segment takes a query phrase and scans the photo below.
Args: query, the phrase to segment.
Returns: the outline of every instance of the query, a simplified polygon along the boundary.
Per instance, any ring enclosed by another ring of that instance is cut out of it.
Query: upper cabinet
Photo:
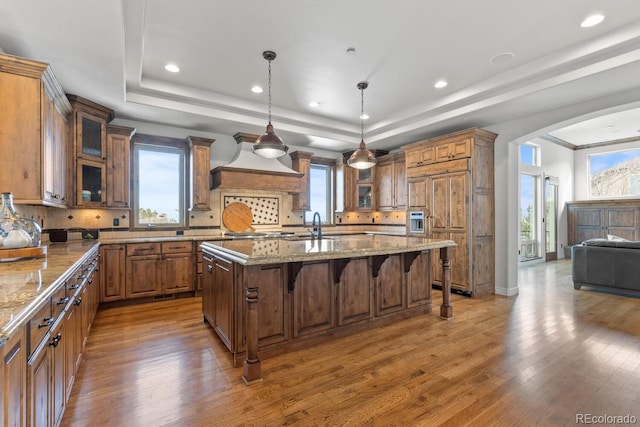
[[[377,173],[377,166],[367,169],[356,169],[348,166],[347,162],[353,151],[343,153],[343,180],[344,192],[343,197],[344,201],[343,210],[346,211],[356,211],[354,210],[368,211],[376,209],[377,205],[376,177]],[[389,153],[385,150],[371,150],[377,158]]]
[[[216,140],[191,136],[187,136],[187,140],[190,150],[190,179],[191,195],[190,210],[210,210],[210,154],[211,146]]]
[[[304,175],[301,191],[300,193],[296,193],[292,195],[293,205],[293,210],[310,210],[310,179],[311,159],[314,153],[301,151],[296,151],[289,154],[292,160],[292,169]]]
[[[130,205],[130,154],[131,148],[130,144],[131,138],[135,132],[135,128],[111,125],[107,125],[107,133],[105,150],[106,154],[105,164],[106,166],[106,201],[107,207],[116,208],[128,208]]]
[[[114,118],[114,111],[109,108],[75,95],[67,95],[73,109],[72,118],[70,122],[70,132],[73,142],[73,156],[69,161],[73,166],[71,170],[73,175],[72,179],[74,196],[73,205],[77,207],[90,208],[128,208],[130,203],[130,139],[136,129],[127,127],[111,125],[107,124]]]
[[[380,157],[375,168],[376,179],[375,183],[377,206],[379,210],[404,210],[406,207],[406,165],[404,152]]]
[[[10,55],[0,54],[0,147],[4,167],[0,168],[0,191],[13,193],[15,202],[19,204],[32,204],[59,207],[66,207],[68,203],[67,160],[68,135],[67,128],[71,107],[62,89],[48,64],[16,57]]]

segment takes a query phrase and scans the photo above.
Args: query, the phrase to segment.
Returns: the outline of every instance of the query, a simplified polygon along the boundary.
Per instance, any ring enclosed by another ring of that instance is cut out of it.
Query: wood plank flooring
[[[264,382],[246,388],[241,382],[242,368],[232,368],[228,353],[208,324],[203,324],[199,297],[104,309],[98,312],[62,426],[270,426],[291,425],[314,426],[362,425],[373,426],[453,426],[576,425],[576,414],[635,416],[640,421],[640,299],[587,290],[574,291],[570,276],[570,261],[563,260],[520,269],[520,295],[509,298],[499,296],[476,300],[453,295],[454,319],[445,322],[437,316],[440,294],[435,291],[433,313],[262,361]]]

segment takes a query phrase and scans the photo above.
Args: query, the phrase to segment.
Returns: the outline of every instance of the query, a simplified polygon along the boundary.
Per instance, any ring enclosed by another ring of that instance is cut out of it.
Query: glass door
[[[544,218],[545,228],[545,261],[557,260],[557,247],[558,243],[557,234],[558,206],[558,192],[559,178],[547,176],[545,179],[545,214]]]
[[[521,190],[520,213],[520,261],[529,261],[541,258],[541,247],[540,243],[542,238],[540,231],[542,227],[542,216],[540,210],[540,204],[541,200],[540,193],[541,192],[540,183],[541,176],[524,173],[521,173],[520,192]]]

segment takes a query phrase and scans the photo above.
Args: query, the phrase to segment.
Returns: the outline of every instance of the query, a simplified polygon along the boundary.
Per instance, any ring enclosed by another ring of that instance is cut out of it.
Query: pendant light
[[[373,153],[367,149],[364,140],[364,91],[368,86],[368,82],[363,82],[357,83],[357,87],[361,92],[361,141],[359,147],[350,157],[347,162],[348,165],[357,169],[367,169],[373,167],[377,162],[377,161]]]
[[[287,153],[288,148],[280,138],[274,133],[272,124],[271,123],[271,61],[276,58],[276,53],[272,51],[263,51],[263,57],[269,62],[268,71],[268,103],[269,107],[268,112],[268,123],[265,133],[257,138],[252,148],[253,153],[265,158],[277,158]]]

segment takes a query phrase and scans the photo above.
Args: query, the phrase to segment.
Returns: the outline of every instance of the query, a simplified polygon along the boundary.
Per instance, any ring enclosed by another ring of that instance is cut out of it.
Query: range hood
[[[234,158],[229,164],[215,168],[211,172],[211,189],[219,188],[248,189],[272,191],[283,191],[291,193],[298,193],[305,191],[304,174],[287,167],[275,158],[271,159],[264,158],[253,153],[251,149],[258,135],[243,133],[237,133],[233,136],[239,146]]]

